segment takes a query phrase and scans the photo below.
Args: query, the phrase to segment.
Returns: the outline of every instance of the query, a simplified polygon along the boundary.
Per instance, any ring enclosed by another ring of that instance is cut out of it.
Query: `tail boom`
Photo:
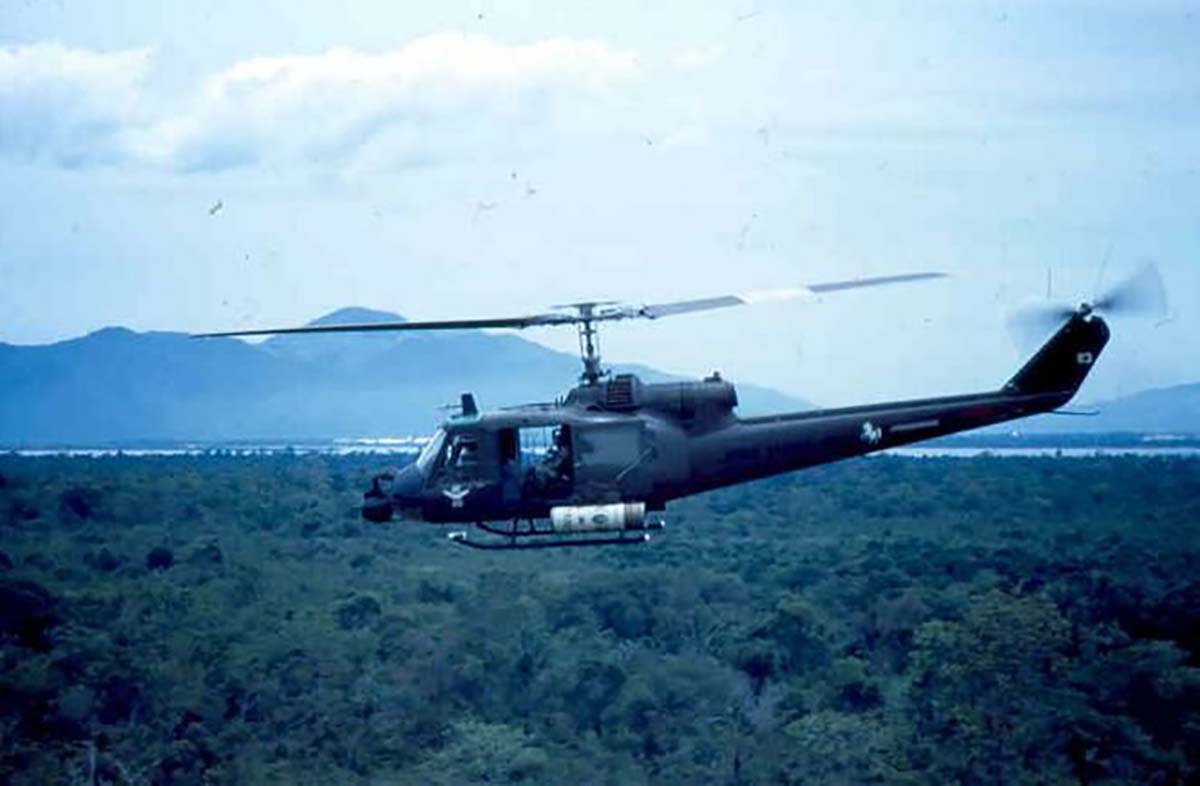
[[[896,447],[1050,411],[1065,405],[1077,391],[1109,339],[1108,327],[1098,316],[1073,315],[999,391],[795,413],[738,420],[736,424],[695,440],[690,458],[693,471],[690,486],[710,489]]]

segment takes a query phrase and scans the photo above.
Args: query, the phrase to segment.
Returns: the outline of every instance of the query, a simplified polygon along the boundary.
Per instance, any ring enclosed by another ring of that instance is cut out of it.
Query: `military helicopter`
[[[664,525],[660,515],[669,502],[689,495],[1061,408],[1073,397],[1109,340],[1109,327],[1098,314],[1143,306],[1146,287],[1161,286],[1154,271],[1140,274],[1103,297],[1072,307],[1033,315],[1054,321],[1054,333],[1001,388],[979,393],[743,418],[736,415],[736,387],[716,373],[702,380],[648,384],[632,374],[611,374],[601,366],[597,327],[602,322],[659,318],[763,302],[941,278],[941,273],[915,273],[814,284],[794,289],[643,305],[593,301],[565,304],[550,312],[503,318],[334,325],[209,333],[197,337],[574,326],[578,332],[583,370],[577,385],[560,400],[481,413],[472,393],[462,394],[459,411],[447,419],[409,465],[380,472],[364,495],[362,516],[375,523],[397,518],[441,524],[470,524],[476,529],[451,532],[452,542],[481,550],[639,544]]]

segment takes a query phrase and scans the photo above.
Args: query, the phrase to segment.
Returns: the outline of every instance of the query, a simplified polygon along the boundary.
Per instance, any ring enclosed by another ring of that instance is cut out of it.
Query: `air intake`
[[[638,380],[634,375],[624,374],[616,376],[605,384],[605,396],[604,405],[606,409],[619,411],[636,409],[639,405]]]

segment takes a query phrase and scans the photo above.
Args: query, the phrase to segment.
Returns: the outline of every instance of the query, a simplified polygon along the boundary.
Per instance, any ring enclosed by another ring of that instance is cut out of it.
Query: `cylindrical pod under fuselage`
[[[551,526],[554,531],[563,533],[655,529],[659,527],[646,523],[646,506],[644,502],[622,503],[581,506],[561,506],[551,508],[550,513]]]

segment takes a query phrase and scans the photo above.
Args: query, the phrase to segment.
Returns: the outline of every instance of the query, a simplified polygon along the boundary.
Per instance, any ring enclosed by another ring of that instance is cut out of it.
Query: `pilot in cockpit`
[[[479,462],[478,443],[474,437],[458,436],[454,440],[451,446],[448,464],[453,467],[463,468],[476,466]]]

